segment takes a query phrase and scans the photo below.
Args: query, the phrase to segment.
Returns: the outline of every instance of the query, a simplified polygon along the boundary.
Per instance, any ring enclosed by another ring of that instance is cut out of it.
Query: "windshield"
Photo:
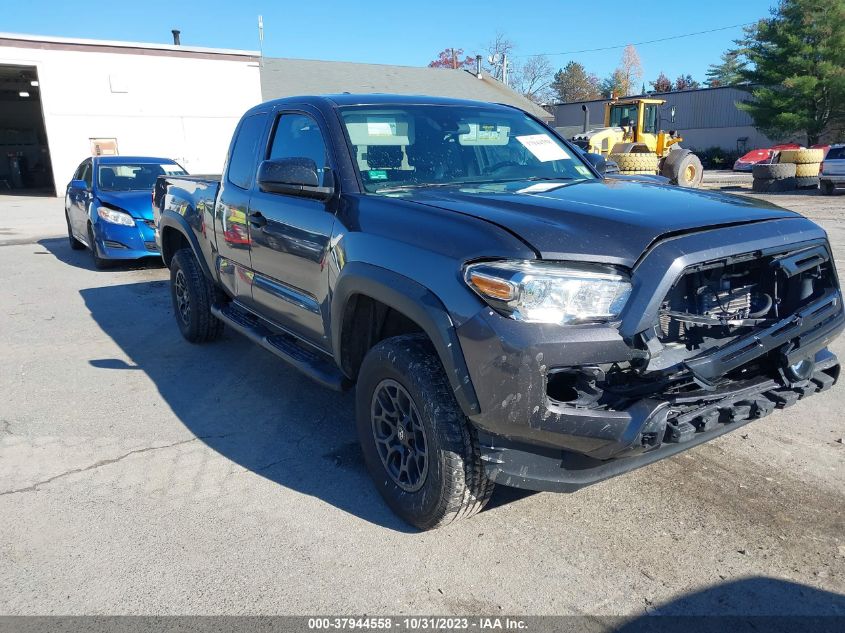
[[[166,163],[156,164],[152,163],[120,164],[109,163],[98,167],[98,185],[101,190],[108,191],[117,191],[152,190],[158,175],[183,175],[187,173],[176,163]]]
[[[342,107],[340,111],[350,141],[365,190],[372,193],[380,193],[401,188],[502,182],[520,180],[579,180],[596,178],[579,156],[540,124],[518,110],[464,106],[413,105],[376,107]]]

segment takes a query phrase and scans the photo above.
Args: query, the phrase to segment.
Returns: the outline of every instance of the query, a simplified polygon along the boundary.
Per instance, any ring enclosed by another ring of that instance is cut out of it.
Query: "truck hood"
[[[607,179],[569,183],[549,182],[525,182],[406,190],[401,197],[420,203],[483,219],[499,226],[520,238],[545,259],[557,260],[596,261],[632,266],[652,243],[662,236],[733,224],[742,224],[799,216],[792,212],[763,201],[709,191],[687,189],[656,184]]]
[[[143,191],[98,191],[96,195],[97,198],[108,205],[116,207],[127,212],[136,219],[153,220],[152,201],[152,191],[141,190]]]

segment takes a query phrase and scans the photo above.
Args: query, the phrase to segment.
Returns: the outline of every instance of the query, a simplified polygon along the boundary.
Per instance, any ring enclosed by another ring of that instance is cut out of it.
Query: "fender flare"
[[[332,347],[337,365],[342,368],[341,339],[344,315],[348,301],[353,295],[361,294],[381,302],[404,315],[420,326],[432,342],[443,366],[458,403],[468,417],[480,413],[480,405],[469,374],[452,319],[440,299],[426,287],[402,275],[384,268],[361,262],[349,262],[342,270],[334,289],[331,301],[331,329]]]
[[[160,237],[161,256],[166,265],[169,267],[169,262],[173,254],[165,251],[166,243],[164,238],[166,229],[176,230],[187,240],[205,276],[213,282],[214,278],[205,259],[202,255],[198,240],[195,234],[184,217],[172,211],[166,210],[161,213],[158,226]]]

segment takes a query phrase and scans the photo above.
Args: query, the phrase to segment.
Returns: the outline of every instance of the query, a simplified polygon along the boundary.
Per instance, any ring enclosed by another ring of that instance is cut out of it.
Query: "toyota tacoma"
[[[248,111],[237,126],[221,177],[160,176],[153,194],[159,249],[170,271],[176,323],[192,344],[215,340],[227,325],[330,389],[356,389],[356,425],[365,462],[378,490],[397,515],[423,530],[479,512],[497,484],[544,491],[571,491],[681,452],[833,386],[841,367],[827,346],[845,325],[840,289],[826,232],[803,216],[758,200],[629,180],[605,178],[598,167],[540,120],[509,106],[431,97],[345,94],[272,100]]]

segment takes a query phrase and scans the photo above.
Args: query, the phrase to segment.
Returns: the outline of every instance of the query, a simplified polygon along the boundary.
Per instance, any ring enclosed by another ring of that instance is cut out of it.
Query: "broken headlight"
[[[492,307],[504,315],[520,321],[557,324],[574,324],[588,322],[612,321],[618,318],[631,292],[631,283],[628,276],[613,267],[587,264],[532,261],[502,261],[498,262],[484,262],[467,265],[464,270],[464,277],[468,285]]]

